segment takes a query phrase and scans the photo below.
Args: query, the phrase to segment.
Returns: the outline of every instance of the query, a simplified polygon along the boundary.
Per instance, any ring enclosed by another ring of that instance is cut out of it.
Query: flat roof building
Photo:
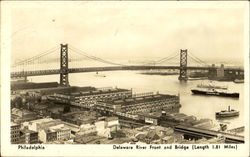
[[[165,111],[170,111],[180,107],[179,97],[174,95],[158,94],[159,93],[155,94],[138,97],[134,97],[121,99],[117,100],[113,100],[99,101],[96,107],[97,110],[104,111],[112,113],[119,112],[134,114],[141,112],[149,112],[167,110]]]
[[[63,121],[77,125],[88,124],[94,123],[100,116],[101,118],[101,115],[95,111],[77,111],[73,112],[70,112],[62,115],[62,119]]]
[[[38,132],[32,131],[33,130],[24,129],[22,131],[21,129],[20,136],[21,136],[20,140],[21,138],[20,143],[23,144],[37,144],[39,142],[38,137]]]
[[[74,92],[62,92],[54,93],[54,95],[50,96],[49,99],[58,102],[63,103],[67,103],[72,105],[87,108],[89,108],[94,107],[97,101],[101,101],[109,99],[113,100],[117,99],[126,98],[132,97],[132,90],[123,89],[119,88],[109,88],[111,87],[103,88],[97,88],[91,87],[93,88],[85,89],[80,91]]]

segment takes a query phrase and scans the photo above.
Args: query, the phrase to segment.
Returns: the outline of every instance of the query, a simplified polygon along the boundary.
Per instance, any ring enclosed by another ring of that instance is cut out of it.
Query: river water
[[[132,87],[133,93],[152,92],[158,92],[165,94],[171,94],[180,95],[180,101],[182,106],[180,110],[181,113],[185,113],[187,115],[192,115],[198,118],[207,118],[212,119],[215,124],[221,123],[225,123],[228,125],[228,129],[237,127],[244,126],[244,84],[236,84],[232,82],[214,82],[214,84],[219,85],[226,85],[230,91],[239,92],[241,97],[239,99],[219,97],[213,96],[204,96],[192,95],[190,90],[195,87],[202,82],[199,80],[185,82],[180,82],[177,75],[170,75],[166,76],[160,75],[144,75],[139,73],[142,71],[110,71],[108,72],[100,72],[98,73],[107,76],[105,77],[97,77],[95,72],[89,73],[79,73],[69,74],[69,81],[71,86],[82,86],[105,87],[114,87],[131,89]],[[228,105],[233,109],[240,111],[240,116],[233,118],[221,120],[220,121],[215,118],[215,112],[228,109]],[[49,75],[45,76],[41,76],[29,77],[32,82],[46,82],[55,81],[59,82],[59,75]]]

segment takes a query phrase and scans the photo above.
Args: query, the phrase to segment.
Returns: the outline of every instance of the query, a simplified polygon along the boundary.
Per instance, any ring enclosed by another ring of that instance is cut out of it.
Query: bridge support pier
[[[177,78],[181,81],[183,80],[186,81],[188,79],[187,74],[187,49],[183,50],[181,48],[180,53],[180,69],[179,78]]]
[[[69,71],[68,73],[68,46],[66,43],[65,45],[61,44],[60,55],[60,86],[69,86],[68,75]]]

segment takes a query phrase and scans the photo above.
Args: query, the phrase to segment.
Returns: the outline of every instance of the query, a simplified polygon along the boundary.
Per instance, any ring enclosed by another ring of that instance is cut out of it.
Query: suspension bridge
[[[148,63],[144,63],[140,65],[129,65],[125,64],[117,63],[103,59],[102,58],[90,55],[84,51],[83,51],[72,46],[67,44],[60,44],[60,55],[56,57],[57,58],[53,60],[48,56],[56,52],[58,53],[58,47],[53,48],[49,50],[32,57],[19,61],[13,64],[12,67],[15,71],[11,72],[11,78],[25,77],[32,76],[49,75],[60,74],[60,86],[69,86],[69,81],[68,77],[69,73],[76,73],[91,72],[104,71],[127,70],[147,70],[156,69],[175,70],[179,70],[179,80],[187,80],[188,76],[187,75],[187,70],[196,70],[207,71],[214,74],[218,67],[208,65],[208,64],[194,55],[190,51],[188,54],[187,49],[181,49],[179,53],[173,53],[168,56],[158,60],[149,62]],[[60,62],[60,68],[56,69],[41,69],[43,70],[36,69],[36,65],[41,63],[48,62],[48,60],[55,62]],[[81,63],[83,62],[79,56],[104,64],[108,64],[110,66],[86,67],[82,67]],[[243,68],[235,67],[225,67],[224,69],[229,71],[233,73],[237,73],[244,72]],[[179,65],[165,65],[172,60],[179,58]],[[69,62],[75,62],[77,63],[76,67],[69,68]],[[188,66],[188,60],[196,63],[196,66]],[[77,54],[75,58],[68,56],[73,54]],[[30,70],[28,68],[31,64],[34,69]]]

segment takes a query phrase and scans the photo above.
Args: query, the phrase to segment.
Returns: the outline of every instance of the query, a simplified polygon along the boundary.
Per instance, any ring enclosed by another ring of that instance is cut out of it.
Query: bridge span
[[[132,65],[130,66],[118,66],[100,67],[94,67],[76,68],[69,68],[67,72],[70,73],[79,73],[103,71],[110,71],[129,70],[144,70],[159,69],[172,70],[179,70],[180,68],[180,66],[138,66]],[[17,77],[36,76],[45,75],[49,75],[60,74],[62,70],[58,69],[51,69],[49,70],[43,70],[29,71],[25,71],[11,72],[11,76],[12,78]],[[208,66],[206,67],[189,66],[185,68],[188,70],[209,70],[215,68],[215,67]],[[225,69],[230,70],[244,71],[242,69],[231,67],[225,67]]]

